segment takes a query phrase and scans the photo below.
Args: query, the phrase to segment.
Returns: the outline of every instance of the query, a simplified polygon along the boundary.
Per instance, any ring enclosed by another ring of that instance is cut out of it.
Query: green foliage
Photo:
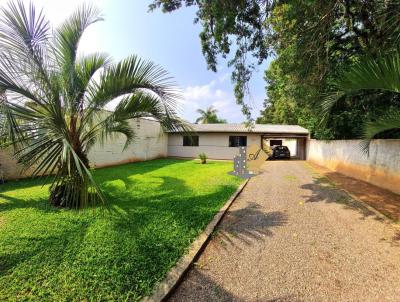
[[[399,95],[400,91],[400,55],[399,50],[390,53],[381,55],[376,58],[368,56],[361,58],[355,63],[345,72],[338,76],[333,82],[333,90],[331,94],[327,95],[323,104],[324,109],[328,114],[341,98],[349,95],[361,93],[359,91],[370,91],[375,94],[384,91]],[[368,142],[379,134],[392,130],[400,130],[400,103],[399,106],[390,108],[388,112],[383,113],[372,120],[368,120],[365,126],[363,135],[366,141],[365,147],[368,148]],[[382,103],[385,103],[389,100],[383,97],[378,100]]]
[[[226,123],[228,122],[224,119],[222,119],[218,118],[217,113],[219,111],[212,106],[209,107],[205,109],[207,110],[199,109],[197,111],[200,115],[200,117],[196,119],[195,123],[207,124]]]
[[[32,179],[9,182],[0,186],[0,301],[109,301],[137,301],[151,292],[155,283],[161,280],[168,271],[185,252],[187,248],[239,186],[241,180],[228,174],[232,165],[224,162],[210,162],[206,165],[199,165],[194,161],[170,160],[164,159],[95,170],[94,177],[108,199],[110,211],[101,213],[88,208],[77,212],[51,207],[47,204],[49,181],[43,188],[41,179]]]
[[[202,164],[206,164],[207,162],[207,158],[208,158],[206,154],[206,153],[203,152],[199,154],[199,159],[200,159]]]
[[[165,12],[170,12],[185,6],[197,6],[197,16],[195,21],[200,23],[204,30],[200,35],[203,53],[210,69],[216,70],[219,57],[228,58],[228,66],[233,66],[232,79],[235,85],[235,94],[237,102],[241,104],[245,115],[251,121],[249,106],[243,99],[248,92],[248,83],[255,68],[271,55],[275,58],[275,66],[271,65],[270,70],[266,73],[268,98],[265,103],[265,109],[257,122],[299,123],[311,129],[314,136],[321,138],[346,137],[355,123],[350,120],[340,128],[335,127],[335,115],[347,111],[360,122],[368,112],[362,110],[352,101],[342,111],[332,112],[332,123],[320,125],[320,114],[317,108],[321,100],[321,94],[329,90],[330,80],[344,68],[364,54],[376,55],[378,51],[389,49],[398,42],[400,36],[399,1],[366,0],[291,0],[287,1],[271,0],[227,0],[205,1],[183,0],[154,0],[149,9],[161,8]],[[361,128],[358,123],[354,128]]]
[[[114,64],[106,54],[96,53],[86,56],[78,56],[78,45],[83,34],[90,25],[102,20],[99,11],[89,6],[82,6],[56,29],[52,29],[42,12],[37,12],[32,4],[25,8],[22,1],[12,2],[1,10],[0,29],[0,91],[2,95],[0,106],[0,131],[3,147],[13,146],[14,155],[26,169],[33,167],[33,176],[49,173],[55,175],[51,188],[52,194],[50,199],[55,205],[76,208],[106,201],[103,194],[93,179],[89,167],[88,152],[95,143],[102,143],[116,135],[125,135],[127,145],[133,142],[135,133],[128,121],[133,118],[151,117],[159,121],[164,129],[185,129],[184,123],[176,116],[175,107],[178,95],[169,75],[165,70],[151,62],[144,61],[134,55]],[[119,102],[114,111],[107,113],[103,108],[117,99]]]
[[[393,49],[393,43],[400,28],[399,21],[393,18],[399,10],[399,4],[377,0],[371,1],[292,1],[277,3],[268,21],[274,33],[273,46],[276,52],[276,57],[265,74],[268,98],[265,102],[265,108],[262,112],[258,122],[299,124],[309,129],[313,137],[321,139],[343,139],[361,137],[365,120],[378,118],[383,112],[399,107],[398,96],[391,92],[382,92],[378,94],[371,92],[349,94],[332,108],[328,119],[322,122],[323,113],[320,107],[325,95],[335,84],[335,79],[354,63],[367,54],[374,58]],[[391,23],[392,32],[387,30],[389,19]]]

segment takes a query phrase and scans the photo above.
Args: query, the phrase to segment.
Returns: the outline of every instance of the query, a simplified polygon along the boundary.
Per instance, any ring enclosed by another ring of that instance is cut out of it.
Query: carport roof
[[[216,133],[221,132],[251,133],[255,133],[266,134],[270,133],[273,134],[309,134],[308,130],[298,125],[292,125],[270,124],[256,124],[251,128],[250,128],[243,124],[237,124],[232,123],[228,124],[190,124],[190,125],[194,132],[212,132]],[[169,131],[172,132],[178,132],[176,131]]]

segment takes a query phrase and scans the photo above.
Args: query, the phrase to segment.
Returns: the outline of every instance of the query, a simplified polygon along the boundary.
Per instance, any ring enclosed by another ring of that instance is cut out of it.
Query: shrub
[[[200,153],[199,156],[200,159],[202,164],[206,164],[207,160],[207,155],[203,152],[204,153]]]

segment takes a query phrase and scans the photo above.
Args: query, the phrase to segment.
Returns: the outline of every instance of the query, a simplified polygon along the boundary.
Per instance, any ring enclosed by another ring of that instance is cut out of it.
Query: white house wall
[[[260,147],[261,141],[261,134],[237,133],[199,133],[199,146],[194,147],[188,146],[183,146],[183,137],[179,134],[168,134],[168,156],[173,157],[192,158],[196,158],[199,154],[204,152],[210,159],[223,159],[232,160],[234,156],[238,154],[238,147],[229,147],[229,136],[247,136],[247,147],[254,144]]]

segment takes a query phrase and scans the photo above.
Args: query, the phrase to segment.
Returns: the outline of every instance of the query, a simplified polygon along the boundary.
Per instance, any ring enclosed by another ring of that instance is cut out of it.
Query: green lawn
[[[48,185],[42,186],[42,180],[34,179],[10,182],[0,186],[0,301],[12,300],[59,301],[97,301],[102,300],[135,301],[150,293],[155,283],[162,279],[218,210],[236,190],[242,180],[226,174],[233,167],[231,162],[211,162],[203,166],[195,161],[171,160],[163,159],[96,170],[95,177],[108,198],[111,212],[90,209],[75,211],[51,208],[47,203]]]

